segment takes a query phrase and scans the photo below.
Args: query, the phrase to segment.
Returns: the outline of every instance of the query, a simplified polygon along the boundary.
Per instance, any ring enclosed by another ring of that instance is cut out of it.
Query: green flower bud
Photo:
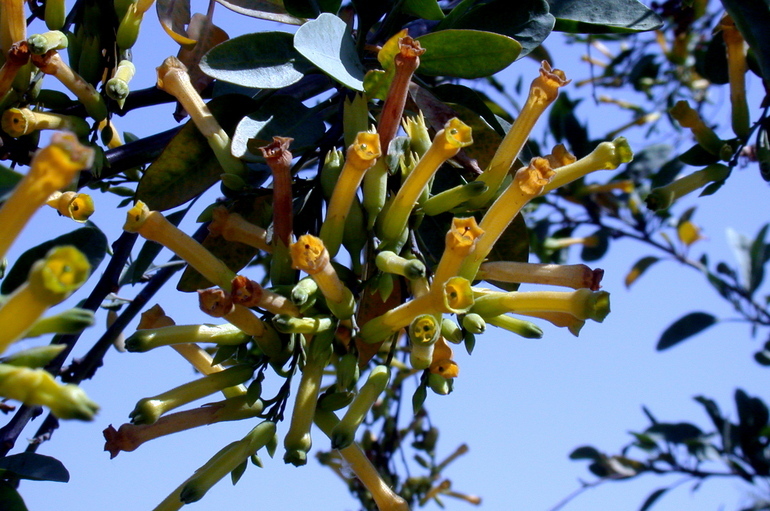
[[[68,346],[61,344],[52,344],[50,345],[42,346],[30,348],[20,351],[2,359],[0,363],[20,367],[32,368],[32,369],[45,367]]]
[[[439,374],[435,373],[430,373],[428,377],[428,385],[436,394],[441,395],[448,395],[452,390],[452,383],[451,379],[445,378]]]
[[[426,269],[424,263],[417,259],[409,259],[402,257],[391,251],[382,251],[377,254],[375,262],[379,270],[388,273],[400,275],[410,280],[426,277]]]
[[[506,315],[502,315],[494,316],[485,318],[486,322],[500,328],[503,328],[522,337],[532,339],[540,339],[543,335],[542,329],[533,323]]]
[[[657,211],[668,208],[678,199],[712,182],[722,181],[728,177],[731,171],[730,167],[720,164],[712,164],[703,169],[690,174],[674,181],[664,186],[653,189],[645,200],[647,206],[650,210]]]
[[[88,327],[93,325],[95,320],[93,311],[79,308],[71,308],[55,315],[37,320],[30,329],[24,335],[25,338],[35,337],[52,333],[61,334],[73,334],[78,333]]]
[[[442,337],[449,342],[454,344],[458,344],[462,342],[463,338],[462,330],[458,324],[454,321],[448,318],[442,318],[441,333]]]
[[[472,181],[472,182],[457,186],[432,196],[422,204],[422,211],[427,215],[434,216],[444,212],[450,211],[467,201],[484,193],[488,190],[488,185],[482,181]]]
[[[232,346],[239,345],[247,342],[251,338],[235,326],[230,324],[220,325],[177,325],[151,329],[138,330],[126,340],[126,349],[130,352],[145,352],[161,346],[194,342],[201,342]]]
[[[297,318],[286,315],[275,315],[273,318],[273,324],[278,332],[284,333],[307,334],[315,334],[332,329],[336,325],[330,316],[321,316]]]
[[[481,334],[485,332],[486,326],[486,322],[483,317],[475,313],[467,313],[462,318],[462,326],[468,331],[474,334]]]

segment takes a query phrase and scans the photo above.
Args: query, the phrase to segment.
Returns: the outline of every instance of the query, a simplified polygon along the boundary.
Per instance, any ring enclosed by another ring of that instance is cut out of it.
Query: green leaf
[[[721,31],[713,35],[705,50],[695,50],[695,68],[698,73],[713,84],[725,84],[729,83],[728,67],[727,61],[726,48]]]
[[[521,45],[513,39],[504,35],[476,30],[444,30],[423,35],[417,39],[426,51],[420,58],[418,73],[433,76],[450,76],[469,79],[484,77],[499,72],[514,62],[521,51]]]
[[[748,289],[750,293],[754,293],[761,284],[764,278],[764,266],[767,260],[766,254],[767,252],[767,246],[765,240],[770,224],[765,224],[760,230],[751,245],[749,250],[750,264],[750,271],[748,284]]]
[[[704,312],[694,312],[686,315],[675,322],[666,329],[661,336],[656,347],[658,351],[665,350],[698,333],[706,329],[716,323],[717,319],[712,315]]]
[[[413,415],[417,415],[421,410],[423,406],[424,402],[427,397],[427,378],[423,378],[420,384],[415,391],[412,397]]]
[[[359,59],[353,39],[347,24],[336,16],[328,13],[323,13],[316,19],[301,26],[294,35],[294,48],[307,59],[332,78],[349,88],[359,91],[363,91],[363,80],[365,71]]]
[[[681,422],[682,423],[659,423],[655,424],[646,430],[646,434],[656,434],[660,435],[668,442],[676,444],[683,444],[703,436],[703,431],[693,424]]]
[[[693,166],[702,166],[719,162],[719,157],[709,152],[698,144],[697,144],[692,147],[677,157],[683,163]]]
[[[499,120],[488,104],[489,98],[482,94],[478,91],[464,85],[447,83],[438,86],[430,90],[439,98],[446,103],[457,103],[471,110],[484,119],[489,126],[502,138],[507,132],[501,125]],[[477,143],[476,138],[476,129],[473,130],[474,143],[466,148],[466,151]],[[486,166],[481,164],[479,165],[483,168]]]
[[[722,416],[719,408],[716,402],[712,399],[701,396],[696,396],[694,399],[703,406],[713,423],[717,431],[721,434],[724,432],[725,420]]]
[[[5,295],[9,294],[26,281],[31,267],[37,260],[42,259],[54,246],[72,245],[79,249],[87,258],[91,266],[91,274],[93,275],[106,254],[108,247],[108,240],[102,231],[89,221],[85,226],[42,243],[25,251],[16,261],[12,267],[7,273],[5,278],[0,286],[0,293]]]
[[[633,266],[625,278],[625,284],[628,289],[647,269],[660,260],[658,257],[650,256],[646,256],[637,261]]]
[[[157,159],[148,167],[137,188],[136,199],[144,202],[151,210],[164,211],[178,206],[199,195],[219,181],[222,169],[207,141],[191,120],[187,122],[169,143]],[[241,95],[231,94],[217,97],[208,103],[209,109],[225,131],[231,134],[238,121],[247,113],[256,109],[256,103],[252,99]]]
[[[69,473],[62,463],[56,458],[35,453],[21,452],[23,453],[14,454],[0,459],[0,469],[11,473],[17,477],[24,479],[43,481],[65,482],[69,482]]]
[[[405,0],[401,5],[401,11],[407,14],[427,20],[437,21],[442,19],[445,17],[443,12],[438,4],[437,0]]]
[[[610,238],[607,229],[601,228],[589,237],[596,240],[594,243],[584,244],[581,250],[581,259],[586,262],[596,261],[602,258],[608,250]]]
[[[28,511],[28,509],[19,493],[12,485],[5,481],[0,481],[0,501],[2,504],[4,511]]]
[[[581,101],[581,99],[571,100],[567,93],[560,93],[550,110],[548,117],[548,123],[551,132],[557,142],[561,142],[566,139],[568,148],[569,146],[571,151],[577,158],[581,158],[590,152],[588,131],[586,126],[580,122],[575,114],[576,109]]]
[[[213,78],[246,87],[253,88],[279,89],[297,82],[313,67],[294,47],[292,34],[281,32],[261,32],[237,37],[224,42],[211,49],[201,60],[200,67],[202,71]]]
[[[669,488],[663,487],[665,488],[660,488],[651,493],[645,500],[641,507],[640,507],[639,511],[646,511],[650,509],[654,504]]]
[[[14,189],[17,184],[21,181],[23,175],[3,165],[0,165],[0,202],[3,201],[5,195]]]
[[[517,58],[522,58],[537,48],[551,32],[556,19],[549,13],[548,3],[544,0],[520,0],[513,2],[506,0],[494,0],[483,2],[479,2],[475,0],[462,0],[437,27],[437,30],[454,29],[469,29],[493,32],[510,37],[521,43],[522,49]]]
[[[339,9],[341,4],[341,0],[283,0],[284,6],[289,13],[300,18],[316,18],[321,12],[336,13]]]
[[[596,461],[602,458],[602,453],[592,446],[582,446],[575,449],[570,453],[569,458],[573,460],[588,459]]]
[[[593,0],[589,1],[571,0],[548,0],[550,7],[550,12],[556,19],[554,30],[573,33],[629,33],[654,30],[663,26],[663,20],[655,13],[637,0]]]
[[[243,118],[238,124],[232,139],[232,153],[237,157],[250,161],[264,161],[258,148],[271,143],[274,136],[289,137],[293,139],[289,148],[295,155],[310,147],[315,147],[318,141],[325,134],[325,126],[321,116],[316,108],[308,108],[300,101],[290,96],[284,95],[277,95],[270,98],[256,111]]]
[[[289,15],[283,6],[283,2],[279,0],[215,0],[220,4],[235,12],[251,17],[273,21],[281,23],[298,25],[302,24],[304,20]]]

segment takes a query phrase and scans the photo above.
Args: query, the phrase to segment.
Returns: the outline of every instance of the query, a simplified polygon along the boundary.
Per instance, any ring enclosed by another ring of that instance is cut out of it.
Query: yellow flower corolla
[[[450,278],[456,276],[465,258],[473,252],[479,239],[483,239],[484,231],[477,223],[474,217],[460,218],[455,217],[445,238],[445,248],[440,261],[436,269],[431,289],[439,297],[443,286]]]
[[[513,163],[519,155],[535,124],[545,110],[558,96],[559,88],[569,84],[563,71],[556,69],[552,69],[548,62],[542,61],[538,77],[531,84],[527,100],[519,115],[516,119],[498,148],[489,165],[477,180],[486,183],[489,188],[485,193],[473,198],[467,202],[468,208],[479,208],[485,205],[494,197]]]
[[[54,192],[48,199],[46,204],[57,210],[62,216],[66,216],[77,222],[82,223],[86,222],[90,216],[94,213],[95,209],[94,203],[92,197],[88,194],[69,191],[67,192]]]
[[[93,160],[93,150],[79,143],[75,134],[57,133],[52,136],[50,145],[39,150],[33,158],[28,172],[15,188],[0,209],[0,260],[6,255],[8,249],[36,210],[55,192],[69,185],[79,171],[89,167]]]
[[[82,118],[75,116],[70,116],[61,114],[33,111],[28,108],[10,108],[3,113],[1,124],[3,130],[11,136],[16,138],[33,133],[39,130],[58,130],[71,131],[75,133],[80,137],[84,137],[88,135],[90,128],[87,122]]]
[[[317,284],[333,313],[340,319],[347,319],[352,315],[355,305],[355,301],[351,291],[342,283],[331,263],[329,254],[322,240],[314,235],[306,234],[301,236],[298,240],[290,245],[290,251],[293,267],[309,274]]]

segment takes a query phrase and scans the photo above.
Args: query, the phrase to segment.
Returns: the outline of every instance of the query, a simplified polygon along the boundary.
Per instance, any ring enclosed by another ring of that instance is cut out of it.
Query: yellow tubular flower
[[[581,320],[593,320],[601,323],[610,311],[609,304],[609,293],[602,291],[593,291],[583,288],[569,292],[542,291],[524,292],[492,292],[476,298],[471,311],[485,317],[495,316],[507,313],[522,313],[557,312],[568,313]]]
[[[381,477],[364,452],[356,442],[340,450],[340,454],[347,463],[350,469],[371,494],[377,506],[379,511],[409,511],[409,507],[405,500],[395,493]],[[327,436],[331,437],[332,432],[339,421],[334,413],[318,409],[315,414],[314,422]]]
[[[24,11],[24,0],[7,0],[0,3],[0,49],[3,51],[8,51],[14,43],[21,41],[26,40],[26,21]]]
[[[91,269],[88,260],[79,250],[72,246],[59,246],[50,250],[44,259],[36,261],[30,270],[27,282],[18,287],[0,307],[0,325],[4,325],[0,332],[0,353],[4,352],[10,344],[21,338],[24,334],[43,314],[48,308],[63,301],[87,280]]]
[[[221,289],[209,288],[211,289],[198,290],[199,300],[199,306],[202,311],[213,317],[222,317],[245,333],[252,336],[262,336],[265,332],[265,326],[261,319],[256,316],[250,309],[239,304],[234,304],[230,295]]]
[[[568,265],[527,263],[523,262],[495,261],[482,264],[476,277],[481,280],[517,283],[529,283],[562,286],[570,287],[574,289],[587,288],[598,291],[604,273],[603,269],[592,269],[583,264]]]
[[[80,170],[90,167],[93,160],[93,150],[80,144],[73,134],[57,133],[52,136],[50,145],[37,151],[31,163],[29,171],[16,187],[0,209],[0,259],[4,258],[8,249],[33,214],[50,196],[54,192],[69,185]]]
[[[123,229],[129,232],[136,232],[146,239],[158,242],[166,247],[188,263],[210,281],[227,291],[231,288],[231,283],[236,274],[231,270],[219,259],[212,254],[200,244],[168,221],[160,212],[150,211],[142,201],[138,201],[127,213],[127,219]]]
[[[135,65],[129,60],[125,59],[120,61],[116,69],[112,78],[107,81],[105,88],[107,95],[118,102],[121,108],[130,91],[129,83],[135,73]]]
[[[519,115],[504,138],[484,173],[478,179],[490,186],[486,192],[468,201],[468,208],[480,208],[490,201],[497,192],[506,175],[519,154],[536,122],[546,109],[558,96],[559,88],[569,84],[563,71],[551,68],[547,61],[542,61],[539,76],[532,82],[527,100]]]
[[[451,226],[445,238],[445,248],[440,261],[436,269],[431,287],[431,291],[436,299],[441,300],[442,289],[445,282],[456,275],[466,257],[473,252],[480,237],[483,239],[484,230],[478,226],[474,217],[466,218],[453,218]]]
[[[231,154],[231,141],[228,135],[221,127],[197,91],[192,84],[186,67],[180,60],[173,56],[167,58],[157,70],[157,87],[175,97],[190,116],[198,129],[206,138],[224,172],[240,176],[244,175],[245,168],[242,162]]]
[[[705,123],[698,112],[690,106],[686,100],[679,100],[669,111],[670,114],[682,127],[690,129],[698,144],[710,153],[716,155],[720,155],[725,142],[719,138],[717,134]]]
[[[469,280],[474,280],[480,265],[490,252],[499,238],[514,218],[529,201],[542,193],[543,189],[553,177],[554,172],[545,158],[533,158],[528,166],[522,168],[517,171],[512,182],[490,207],[485,214],[480,225],[483,234],[477,242],[475,249],[463,262],[458,274]]]
[[[240,215],[236,213],[230,212],[223,206],[219,206],[213,210],[213,218],[208,227],[209,232],[214,236],[221,236],[228,241],[234,241],[243,243],[269,253],[272,253],[272,248],[267,241],[267,232],[262,228],[246,220]]]
[[[545,185],[540,195],[543,195],[555,189],[570,183],[592,172],[599,170],[615,170],[622,164],[631,162],[634,155],[625,137],[618,137],[612,141],[600,143],[591,153],[575,162],[558,168],[549,183]]]
[[[653,189],[645,199],[647,206],[650,210],[656,211],[668,208],[678,199],[712,182],[722,181],[728,177],[731,171],[730,167],[720,164],[711,164],[705,168],[678,179],[666,185]]]
[[[472,140],[471,128],[458,119],[454,118],[445,124],[444,128],[437,133],[430,148],[420,160],[404,182],[389,207],[382,223],[382,238],[387,244],[398,240],[407,224],[410,215],[418,198],[431,178],[443,163],[454,156],[463,148],[471,144]]]
[[[725,15],[720,22],[720,26],[726,47],[730,88],[730,97],[732,109],[732,128],[735,134],[743,140],[750,134],[750,118],[746,95],[745,75],[748,70],[746,44],[730,15]]]
[[[73,93],[84,106],[88,114],[97,121],[107,118],[108,113],[106,105],[103,98],[94,88],[91,84],[87,82],[70,68],[61,58],[56,50],[52,50],[43,55],[32,55],[31,60],[44,74],[55,76],[65,87]]]
[[[328,206],[326,217],[320,231],[319,236],[323,241],[331,258],[336,255],[342,242],[345,222],[359,187],[366,171],[370,168],[381,154],[379,134],[366,132],[360,132],[353,143],[348,149],[345,163],[341,171]]]
[[[81,117],[37,111],[33,111],[27,108],[11,108],[4,112],[2,118],[2,129],[7,133],[15,138],[32,133],[39,130],[56,130],[71,131],[80,137],[86,137],[91,129],[88,125]]]
[[[52,50],[60,50],[68,48],[68,38],[64,33],[58,30],[53,30],[39,34],[32,34],[26,39],[31,53],[40,55]]]
[[[424,294],[395,308],[390,310],[384,314],[373,319],[364,324],[360,333],[362,339],[368,343],[375,343],[383,340],[394,333],[410,324],[414,318],[423,314],[460,313],[468,311],[473,305],[474,301],[473,292],[468,281],[460,277],[451,277],[442,286],[441,304],[436,300],[433,292]]]
[[[83,193],[79,193],[70,191],[62,193],[57,191],[52,194],[45,203],[58,211],[62,216],[66,216],[77,222],[82,223],[86,222],[95,210],[93,200],[90,195]]]
[[[355,300],[351,292],[341,281],[331,263],[329,253],[321,239],[305,233],[296,242],[291,244],[290,249],[293,267],[309,274],[317,284],[326,299],[332,313],[340,319],[348,319],[352,316],[355,306]]]
[[[219,422],[249,419],[262,413],[263,405],[261,399],[249,406],[245,395],[203,405],[198,408],[173,413],[163,416],[154,423],[138,425],[127,423],[120,426],[117,430],[111,425],[103,431],[105,442],[104,450],[110,452],[111,459],[117,456],[121,451],[132,452],[144,443],[160,437],[194,428]]]
[[[47,406],[57,418],[64,419],[92,420],[98,409],[98,405],[89,399],[81,388],[72,384],[61,384],[55,381],[52,375],[43,369],[33,369],[5,364],[0,364],[0,396],[16,400],[21,402],[28,406]]]

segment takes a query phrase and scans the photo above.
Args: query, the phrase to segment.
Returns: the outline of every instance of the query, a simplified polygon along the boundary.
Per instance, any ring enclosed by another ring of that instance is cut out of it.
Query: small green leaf
[[[655,424],[646,430],[646,434],[660,435],[668,442],[676,444],[683,444],[703,436],[703,431],[693,424],[681,422],[682,423],[659,423]]]
[[[596,261],[602,258],[608,250],[609,246],[610,238],[607,230],[602,228],[592,234],[589,238],[596,241],[583,245],[581,251],[581,259],[586,262]]]
[[[0,481],[0,501],[2,504],[4,511],[28,511],[28,509],[19,493],[11,484],[5,481]]]
[[[42,243],[25,251],[16,261],[8,272],[0,287],[0,293],[8,295],[27,280],[30,269],[36,261],[43,258],[52,247],[64,245],[72,245],[79,249],[87,257],[91,267],[92,276],[106,254],[108,247],[108,240],[102,231],[89,221],[85,226]]]
[[[767,260],[766,254],[767,252],[767,246],[765,240],[770,224],[765,224],[760,230],[751,245],[749,250],[750,264],[750,269],[748,285],[749,292],[752,293],[760,286],[764,278],[764,266]]]
[[[660,260],[659,258],[652,256],[646,256],[637,261],[633,266],[625,278],[625,284],[628,289],[647,269]]]
[[[233,485],[236,485],[244,473],[248,465],[249,459],[245,460],[239,465],[231,472],[231,480]]]
[[[427,20],[437,21],[444,18],[444,14],[437,2],[437,0],[405,0],[401,5],[401,12]]]
[[[0,470],[13,473],[17,477],[24,479],[43,481],[65,482],[69,482],[69,473],[62,463],[56,458],[35,453],[21,452],[23,453],[14,454],[0,459]]]
[[[421,410],[423,406],[424,402],[427,397],[427,378],[423,378],[420,384],[415,391],[412,398],[413,415],[417,415]]]
[[[251,17],[288,24],[298,25],[302,24],[304,20],[295,17],[288,14],[281,1],[271,0],[215,0],[220,4],[235,12]]]
[[[294,49],[292,35],[284,32],[260,32],[236,37],[214,47],[201,59],[200,66],[202,71],[213,78],[245,87],[256,88],[279,89],[297,82],[312,68],[311,64]]]
[[[421,56],[418,73],[433,76],[450,76],[469,79],[488,76],[504,69],[514,62],[521,51],[521,45],[513,39],[505,35],[475,30],[444,30],[423,35],[417,39],[426,52]]]
[[[252,381],[247,388],[247,405],[251,406],[261,397],[262,391],[262,381],[258,378]]]
[[[665,350],[698,333],[706,329],[716,323],[717,319],[712,315],[704,312],[694,312],[686,315],[675,322],[666,329],[661,336],[656,347],[658,351]]]
[[[294,35],[294,47],[297,51],[329,76],[347,87],[359,91],[363,91],[364,69],[357,54],[355,44],[347,24],[336,16],[328,13],[323,13],[316,19],[308,22],[300,27]]]
[[[715,34],[709,42],[705,50],[695,51],[695,68],[698,73],[713,84],[725,84],[729,83],[728,67],[726,49],[721,30]]]
[[[653,492],[647,497],[642,505],[638,511],[646,511],[650,509],[654,504],[669,488],[659,488]]]
[[[573,460],[586,459],[590,459],[595,461],[601,459],[602,455],[597,449],[592,446],[582,446],[575,449],[570,453],[569,458]]]
[[[637,0],[593,0],[589,2],[585,2],[570,0],[548,0],[550,7],[550,12],[556,19],[554,30],[573,33],[629,33],[654,30],[663,26],[663,20],[655,13]]]
[[[692,147],[677,157],[683,163],[693,166],[702,166],[719,162],[719,156],[712,154],[698,144],[697,144]]]
[[[283,0],[283,5],[290,14],[299,18],[316,18],[321,12],[325,12],[335,14],[339,9],[341,4],[341,0]]]

